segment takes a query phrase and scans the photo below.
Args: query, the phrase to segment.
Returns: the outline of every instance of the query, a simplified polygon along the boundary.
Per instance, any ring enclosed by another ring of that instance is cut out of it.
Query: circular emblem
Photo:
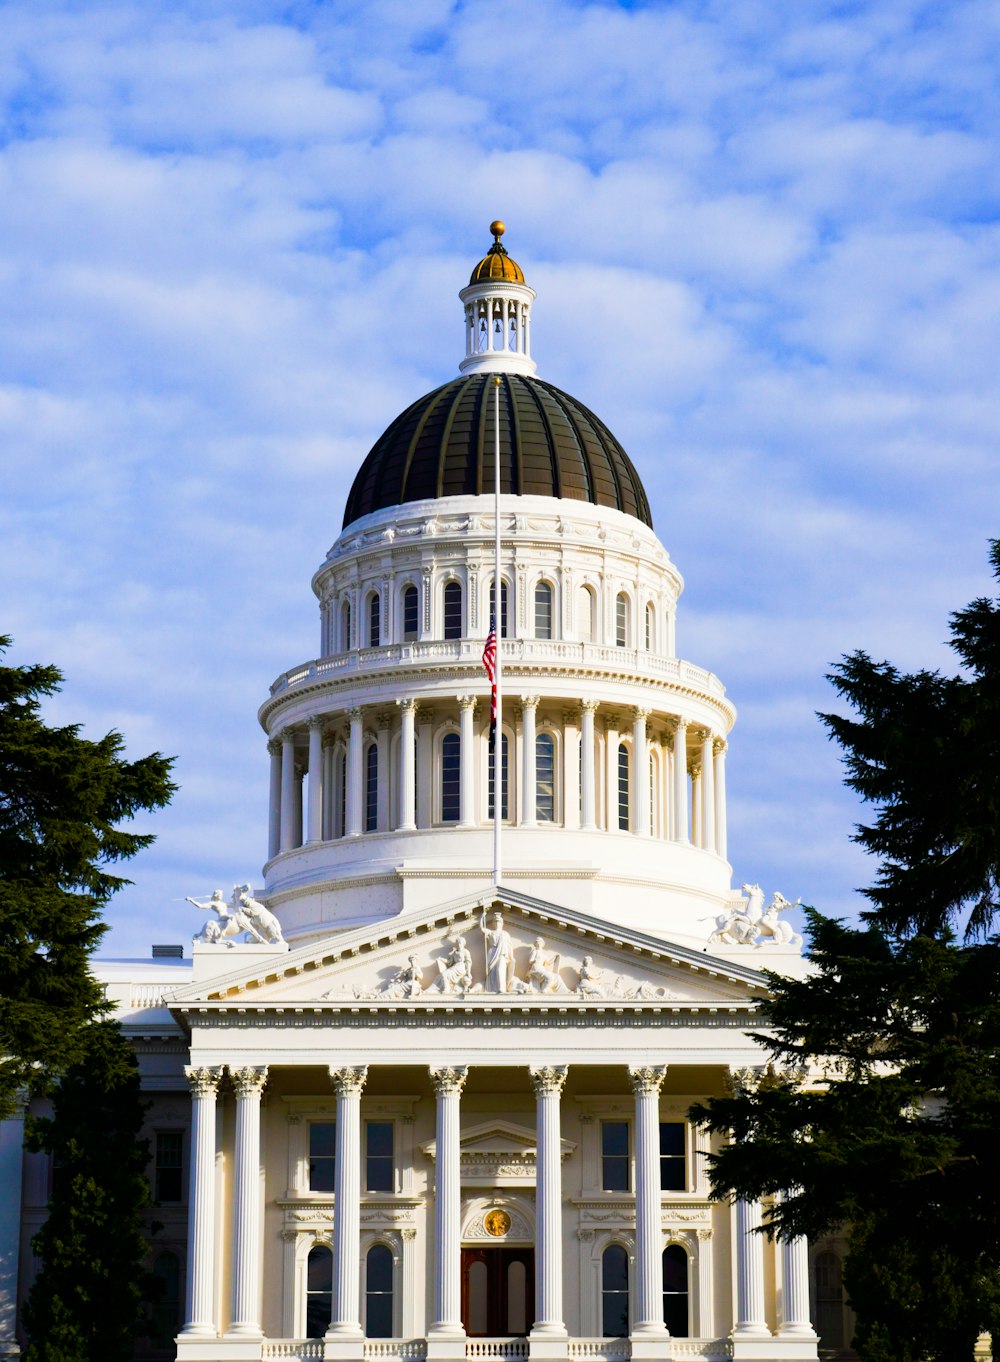
[[[485,1215],[483,1223],[487,1234],[493,1237],[503,1237],[508,1233],[511,1227],[511,1218],[507,1212],[499,1208],[494,1208]]]

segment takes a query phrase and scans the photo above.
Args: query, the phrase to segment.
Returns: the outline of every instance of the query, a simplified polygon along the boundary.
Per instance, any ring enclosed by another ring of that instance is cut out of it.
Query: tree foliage
[[[103,1020],[88,1025],[81,1034],[81,1057],[68,1068],[54,1092],[52,1117],[29,1120],[28,1147],[53,1155],[54,1173],[48,1217],[32,1244],[42,1263],[23,1312],[29,1342],[25,1362],[131,1362],[136,1334],[144,1329],[142,1260],[148,1249],[144,1231],[150,1196],[145,1170],[149,1159],[149,1142],[139,1138],[143,1117],[138,1066],[132,1048],[113,1021]]]
[[[87,964],[105,929],[100,912],[113,894],[128,881],[111,871],[151,842],[152,836],[122,827],[139,812],[166,805],[174,789],[169,777],[171,761],[156,753],[136,761],[125,760],[123,738],[115,731],[96,741],[81,738],[78,726],[49,727],[41,716],[42,700],[58,691],[62,675],[52,666],[0,667],[0,1116],[8,1113],[19,1090],[39,1091],[79,1054],[83,1027],[102,1010],[102,996]],[[0,636],[0,656],[10,641]]]
[[[779,1198],[766,1211],[767,1232],[813,1238],[838,1229],[846,1238],[845,1284],[858,1321],[855,1345],[866,1362],[970,1362],[979,1332],[1000,1336],[1000,1164],[995,1156],[1000,1117],[1000,939],[988,934],[997,914],[1000,857],[1000,603],[980,598],[951,618],[951,643],[963,663],[963,674],[907,673],[858,652],[844,659],[830,678],[857,717],[822,716],[844,749],[848,783],[876,810],[873,823],[857,829],[856,840],[880,860],[861,929],[806,911],[813,973],[802,981],[770,974],[771,994],[761,1013],[767,1032],[756,1037],[772,1060],[763,1075],[692,1111],[692,1118],[730,1140],[711,1158],[714,1197]],[[1000,579],[1000,540],[990,545],[993,570]],[[961,945],[952,933],[959,923],[966,928]]]

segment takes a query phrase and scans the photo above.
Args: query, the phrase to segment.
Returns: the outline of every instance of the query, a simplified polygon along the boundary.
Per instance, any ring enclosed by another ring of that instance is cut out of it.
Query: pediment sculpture
[[[249,883],[234,885],[229,901],[224,900],[222,889],[215,889],[210,898],[204,902],[187,895],[185,900],[201,910],[214,914],[193,937],[194,943],[221,944],[231,947],[241,940],[263,945],[284,945],[284,940],[280,923],[276,916],[259,901],[252,897]]]

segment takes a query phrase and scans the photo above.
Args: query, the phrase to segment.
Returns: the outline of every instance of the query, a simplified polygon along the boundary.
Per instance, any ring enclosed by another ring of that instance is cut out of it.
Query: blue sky
[[[538,297],[532,327],[539,374],[593,406],[628,448],[650,492],[656,529],[687,581],[677,632],[680,653],[720,674],[739,710],[728,766],[733,874],[845,915],[873,871],[847,839],[858,812],[815,712],[834,701],[823,674],[842,653],[860,647],[907,667],[948,666],[947,613],[990,589],[985,542],[1000,533],[998,50],[1000,9],[990,2],[574,4],[557,0],[385,0],[348,4],[12,3],[0,7],[0,631],[14,635],[11,661],[55,661],[67,682],[50,714],[95,735],[119,727],[135,756],[154,748],[176,754],[180,791],[112,910],[106,953],[144,954],[153,940],[186,940],[197,925],[177,898],[258,875],[265,847],[267,759],[255,711],[277,673],[316,654],[319,621],[308,579],[337,534],[353,470],[398,409],[455,373],[464,340],[458,291],[498,215]]]

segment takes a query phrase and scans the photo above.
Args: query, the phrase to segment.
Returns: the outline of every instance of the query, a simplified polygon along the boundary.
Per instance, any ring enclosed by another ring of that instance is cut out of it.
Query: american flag
[[[482,656],[482,662],[487,675],[491,683],[491,700],[489,746],[493,750],[495,738],[497,696],[496,687],[496,667],[497,653],[496,620],[495,614],[491,614],[489,631],[485,644]]]

